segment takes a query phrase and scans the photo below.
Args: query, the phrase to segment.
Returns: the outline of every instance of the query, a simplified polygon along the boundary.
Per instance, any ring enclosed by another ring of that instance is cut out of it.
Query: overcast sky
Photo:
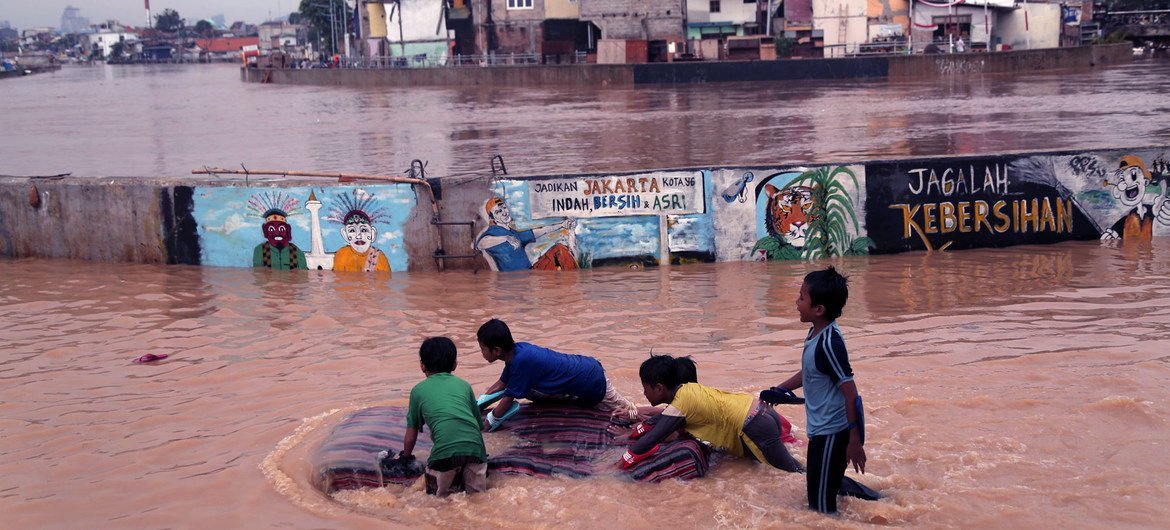
[[[0,0],[0,21],[9,21],[14,28],[22,29],[45,26],[59,27],[64,7],[71,5],[80,9],[79,15],[88,18],[91,23],[112,19],[128,25],[143,26],[147,19],[144,0]],[[166,8],[174,9],[191,24],[198,20],[222,14],[227,25],[237,20],[255,24],[271,18],[279,18],[297,9],[300,0],[150,0],[151,12],[156,15]]]

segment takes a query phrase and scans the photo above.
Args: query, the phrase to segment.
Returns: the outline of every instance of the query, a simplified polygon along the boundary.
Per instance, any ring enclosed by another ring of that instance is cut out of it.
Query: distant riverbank
[[[556,86],[568,85],[607,88],[668,84],[839,79],[919,79],[963,75],[1026,72],[1062,69],[1088,68],[1132,62],[1132,48],[1126,44],[1000,52],[929,55],[907,55],[821,59],[790,59],[770,61],[716,61],[606,65],[591,64],[367,69],[295,69],[245,68],[240,71],[244,82],[358,87],[477,86],[515,87]]]
[[[42,60],[41,56],[35,56],[31,57],[17,57],[15,60],[11,59],[4,59],[2,68],[0,66],[0,79],[5,79],[46,72],[59,70],[61,66],[58,62],[54,61]]]

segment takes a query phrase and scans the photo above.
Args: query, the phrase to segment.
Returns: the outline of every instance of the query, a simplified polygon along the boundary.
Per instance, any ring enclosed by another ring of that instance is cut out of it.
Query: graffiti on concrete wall
[[[756,187],[756,231],[758,239],[747,258],[759,261],[773,260],[814,259],[831,256],[867,255],[874,242],[866,235],[864,224],[864,189],[858,176],[865,169],[854,166],[825,166],[801,171],[795,170],[777,172],[761,180]]]
[[[570,270],[578,268],[574,229],[577,223],[569,218],[553,223],[529,226],[524,229],[518,229],[505,198],[494,196],[483,203],[482,212],[486,227],[476,236],[474,247],[481,252],[492,270],[511,271],[532,269],[539,270]]]
[[[497,270],[584,268],[605,265],[643,266],[658,263],[668,254],[674,262],[714,261],[714,226],[707,212],[709,171],[661,171],[623,175],[592,175],[569,178],[546,178],[523,180],[500,180],[495,183],[497,195],[486,202],[481,213],[489,225],[476,239],[476,246]],[[492,210],[500,210],[512,225],[500,222]]]
[[[289,217],[301,214],[300,201],[279,190],[268,190],[253,194],[246,202],[248,210],[261,220],[260,227],[264,241],[254,247],[252,261],[252,267],[287,270],[308,268],[304,256],[299,247],[292,242],[292,227],[287,221]]]
[[[561,179],[532,182],[529,187],[530,207],[534,218],[569,216],[578,218],[670,214],[687,214],[703,212],[705,208],[702,175],[694,172],[667,172],[637,175],[585,177],[576,179]]]
[[[495,270],[566,270],[612,265],[639,266],[710,261],[808,259],[921,250],[952,250],[1078,240],[1141,240],[1170,235],[1170,162],[1164,149],[946,158],[803,167],[761,167],[501,179],[492,182],[490,194],[472,194],[484,224],[471,244]],[[189,245],[206,265],[368,272],[404,271],[409,266],[402,230],[418,200],[410,185],[342,186],[319,187],[195,187],[192,211],[198,228],[198,245]]]
[[[389,213],[375,195],[364,189],[359,188],[343,193],[336,194],[330,207],[328,219],[337,225],[345,244],[334,252],[332,260],[332,270],[347,272],[387,272],[391,270],[385,253],[377,248],[378,225],[390,220]]]
[[[1170,233],[1170,168],[1165,153],[1139,152],[1120,152],[1076,155],[1057,159],[1057,166],[1075,191],[1078,201],[1083,204],[1097,226],[1100,240],[1118,239],[1148,241],[1156,235]]]
[[[867,164],[868,203],[866,217],[870,235],[876,244],[876,252],[884,253],[911,250],[942,250],[1044,243],[1097,237],[1099,233],[1076,199],[1073,191],[1061,182],[1056,159],[1044,156],[1013,158],[995,157],[930,161],[913,161]]]
[[[416,203],[415,193],[408,184],[367,186],[293,187],[267,188],[223,187],[196,188],[194,213],[201,242],[202,263],[206,265],[284,269],[334,270],[340,272],[385,272],[408,269],[408,260],[403,238],[403,227]]]

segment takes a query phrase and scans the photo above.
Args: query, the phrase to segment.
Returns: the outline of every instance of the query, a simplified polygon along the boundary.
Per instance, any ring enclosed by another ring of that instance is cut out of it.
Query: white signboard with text
[[[533,219],[560,217],[579,218],[645,215],[689,214],[704,213],[706,207],[702,172],[660,172],[627,176],[605,176],[534,180],[528,182],[529,200]]]

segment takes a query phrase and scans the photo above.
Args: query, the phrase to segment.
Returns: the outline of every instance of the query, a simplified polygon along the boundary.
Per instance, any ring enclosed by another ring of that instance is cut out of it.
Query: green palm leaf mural
[[[806,186],[812,189],[813,200],[809,215],[810,219],[807,241],[802,254],[804,259],[816,259],[833,256],[867,255],[874,244],[869,237],[852,237],[861,231],[851,191],[860,191],[860,186],[856,175],[847,167],[821,167],[805,172],[786,186]],[[850,182],[853,188],[847,187]]]

